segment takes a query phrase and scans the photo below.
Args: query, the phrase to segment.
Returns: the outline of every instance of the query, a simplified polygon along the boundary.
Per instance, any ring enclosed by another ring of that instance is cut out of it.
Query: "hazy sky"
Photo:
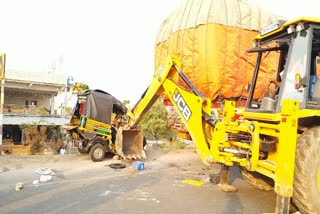
[[[29,70],[43,72],[55,60],[62,56],[64,60],[64,69],[67,74],[74,77],[75,81],[87,83],[92,89],[97,88],[104,90],[114,95],[120,100],[129,99],[134,104],[151,81],[153,73],[155,38],[162,22],[177,6],[182,0],[51,0],[30,0],[26,1],[12,0],[0,0],[1,9],[0,16],[1,23],[0,38],[0,52],[7,53],[7,69]],[[252,0],[287,18],[292,18],[303,15],[316,15],[320,7],[320,0],[293,1],[285,0]]]

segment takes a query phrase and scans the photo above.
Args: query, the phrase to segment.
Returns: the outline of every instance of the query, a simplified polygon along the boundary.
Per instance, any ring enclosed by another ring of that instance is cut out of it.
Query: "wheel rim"
[[[101,157],[103,152],[102,149],[98,148],[100,149],[96,149],[94,152],[94,157],[96,158],[100,158]]]
[[[317,180],[318,190],[320,193],[320,167],[319,167],[317,175]]]

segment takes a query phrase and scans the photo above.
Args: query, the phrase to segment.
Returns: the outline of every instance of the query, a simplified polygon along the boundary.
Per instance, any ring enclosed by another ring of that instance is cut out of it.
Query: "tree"
[[[86,84],[81,82],[76,82],[72,87],[72,92],[75,94],[82,91],[90,89],[88,88],[90,87]]]
[[[128,107],[130,103],[130,100],[123,100],[123,104]]]
[[[144,116],[140,123],[141,126],[145,134],[146,138],[150,138],[151,137],[155,139],[156,141],[160,139],[161,138],[166,138],[168,139],[174,135],[174,131],[170,129],[167,124],[167,112],[165,107],[162,102],[161,103],[158,99],[155,103]]]

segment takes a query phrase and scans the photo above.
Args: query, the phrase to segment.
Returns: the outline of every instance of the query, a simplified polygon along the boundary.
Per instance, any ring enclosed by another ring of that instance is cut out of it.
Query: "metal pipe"
[[[184,73],[180,70],[179,71],[179,67],[175,64],[174,65],[175,67],[179,74],[179,75],[184,81],[188,86],[194,93],[195,95],[200,96],[203,100],[205,102],[207,101],[206,97],[194,86]]]

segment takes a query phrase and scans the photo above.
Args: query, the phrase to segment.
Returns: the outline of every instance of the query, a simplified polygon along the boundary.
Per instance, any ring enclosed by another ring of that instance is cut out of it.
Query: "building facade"
[[[53,125],[61,126],[69,121],[68,117],[64,113],[62,116],[62,110],[61,97],[65,96],[66,75],[62,72],[57,72],[53,71],[49,72],[32,72],[11,70],[7,70],[6,73],[4,93],[3,125],[3,139],[4,145],[6,141],[15,144],[21,144],[23,134],[20,126],[24,124]],[[60,99],[60,103],[56,102]]]

